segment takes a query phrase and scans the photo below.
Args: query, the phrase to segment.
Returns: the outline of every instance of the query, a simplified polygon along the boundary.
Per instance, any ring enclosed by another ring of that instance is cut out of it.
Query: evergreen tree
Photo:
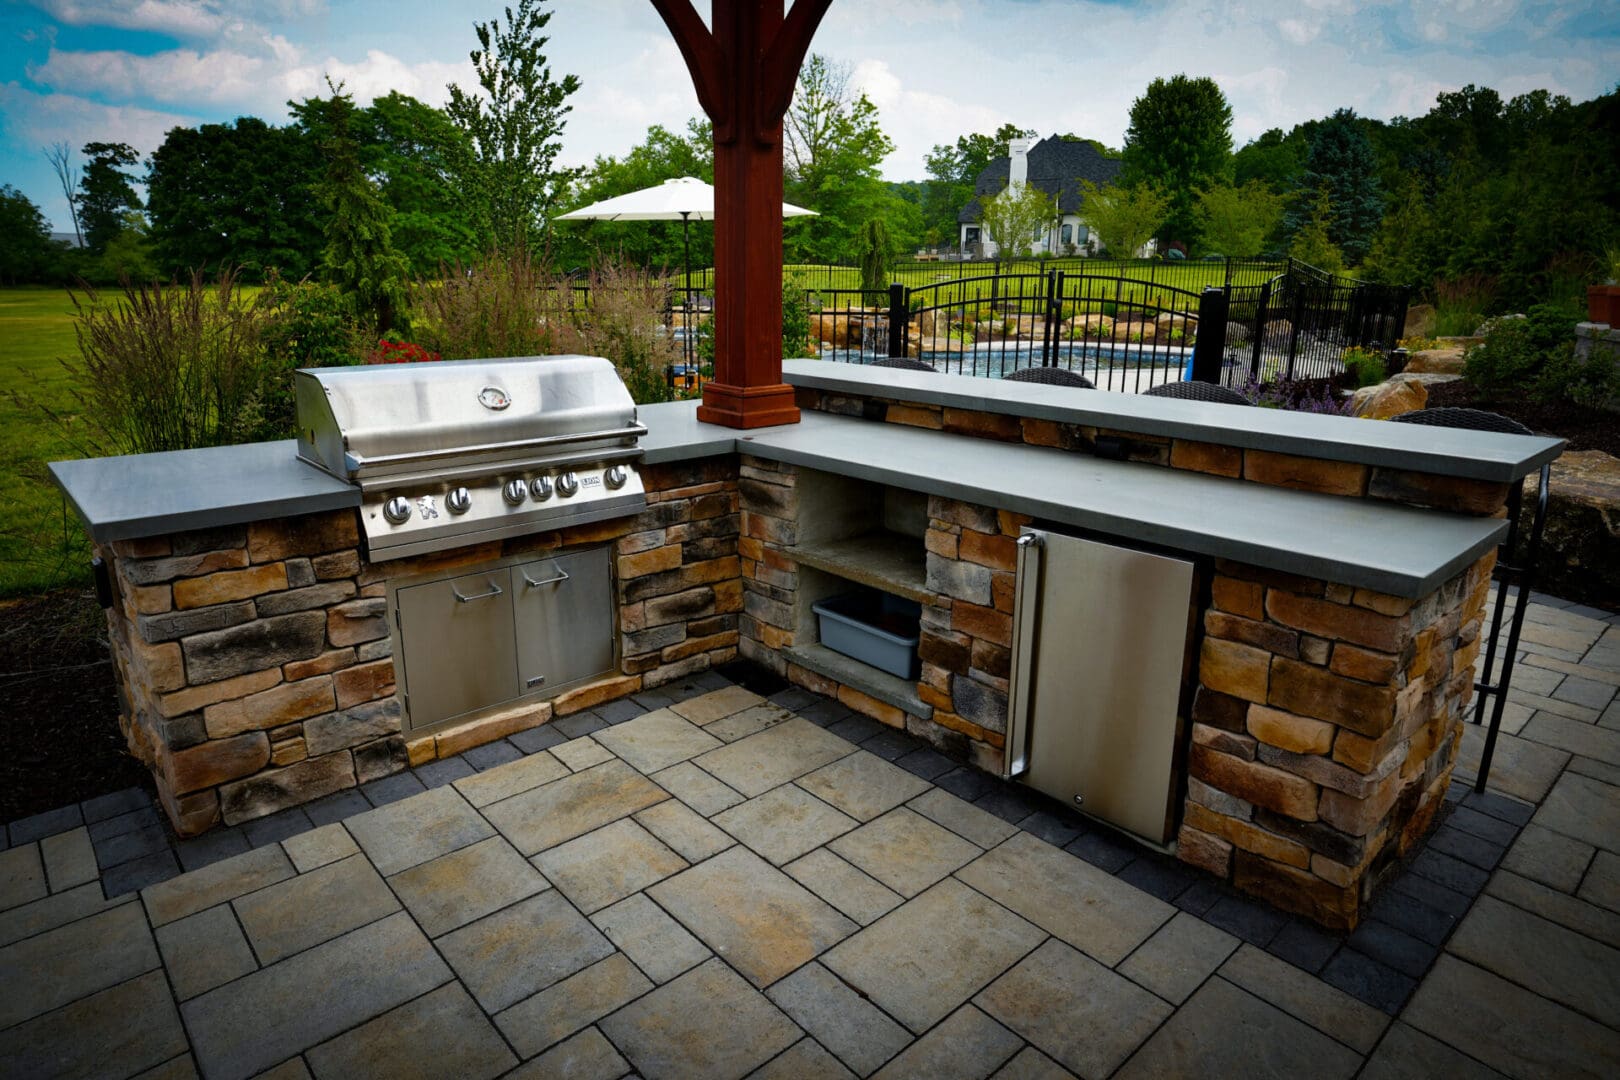
[[[49,225],[38,207],[20,191],[10,185],[0,186],[0,283],[15,284],[39,280],[45,272],[53,254]]]
[[[390,221],[392,213],[361,166],[354,130],[355,108],[352,97],[328,80],[331,97],[323,104],[329,133],[321,147],[327,163],[325,174],[316,191],[327,214],[322,228],[327,242],[321,259],[324,276],[352,297],[357,312],[379,335],[404,324],[408,260],[393,248]]]
[[[139,163],[139,157],[129,144],[90,142],[81,149],[88,162],[83,171],[75,199],[86,246],[92,253],[101,254],[124,227],[127,212],[141,210],[141,202],[133,187],[134,177],[125,170]]]
[[[1341,108],[1320,124],[1312,137],[1311,148],[1289,220],[1290,231],[1297,232],[1314,213],[1323,194],[1333,209],[1328,236],[1351,265],[1358,265],[1364,258],[1376,234],[1384,213],[1377,164],[1371,144],[1353,110]]]
[[[1198,236],[1194,209],[1197,191],[1232,180],[1231,108],[1219,86],[1210,77],[1192,78],[1180,73],[1168,79],[1156,78],[1132,105],[1123,153],[1122,185],[1149,183],[1160,187],[1171,201],[1157,235],[1167,242],[1181,241],[1191,246]]]
[[[527,246],[531,237],[547,227],[557,200],[577,173],[554,166],[569,107],[566,99],[580,88],[579,79],[571,73],[555,80],[543,51],[550,38],[541,35],[552,14],[538,9],[542,0],[519,0],[516,10],[505,8],[506,22],[474,23],[479,46],[470,55],[484,98],[451,83],[446,113],[466,136],[466,151],[458,166],[468,204],[495,245],[508,251]]]
[[[1290,257],[1322,271],[1335,274],[1344,271],[1344,263],[1341,252],[1332,241],[1330,234],[1334,217],[1330,199],[1326,191],[1319,191],[1309,217],[1304,220],[1295,234],[1289,249]]]

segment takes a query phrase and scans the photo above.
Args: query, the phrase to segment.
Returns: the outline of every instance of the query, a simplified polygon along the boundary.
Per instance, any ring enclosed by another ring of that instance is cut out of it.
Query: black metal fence
[[[1023,367],[1061,367],[1084,375],[1099,387],[1136,392],[1164,382],[1193,378],[1233,385],[1289,379],[1326,378],[1343,372],[1343,352],[1351,347],[1393,348],[1404,322],[1410,289],[1368,284],[1329,275],[1301,263],[1224,260],[1213,275],[1209,264],[1078,259],[962,264],[999,272],[956,276],[915,286],[897,280],[884,292],[830,286],[805,290],[813,337],[824,359],[860,363],[901,356],[917,357],[943,371],[1000,378]],[[1042,267],[1039,272],[1016,272],[1014,266]]]

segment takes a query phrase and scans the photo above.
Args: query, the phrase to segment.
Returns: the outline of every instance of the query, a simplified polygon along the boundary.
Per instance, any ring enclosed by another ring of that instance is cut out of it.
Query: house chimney
[[[1008,187],[1015,191],[1022,188],[1027,181],[1028,165],[1027,153],[1036,140],[1026,137],[1010,140],[1008,145],[1010,160]]]

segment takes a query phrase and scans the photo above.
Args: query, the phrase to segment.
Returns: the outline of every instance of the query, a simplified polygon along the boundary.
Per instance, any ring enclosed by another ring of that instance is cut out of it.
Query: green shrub
[[[273,312],[264,333],[268,377],[262,407],[265,432],[276,437],[293,430],[295,415],[293,371],[299,368],[345,366],[359,363],[365,344],[359,336],[353,302],[335,285],[310,282],[287,283],[274,276],[264,291]]]
[[[782,354],[784,358],[804,358],[813,355],[809,347],[810,321],[804,284],[797,275],[787,274],[783,276],[782,295]],[[880,226],[881,222],[873,222]]]
[[[422,321],[416,328],[416,342],[448,359],[461,359],[545,355],[557,352],[558,328],[568,325],[574,306],[570,280],[556,275],[522,248],[508,254],[491,252],[470,265],[455,264],[436,280],[416,280],[410,298]]]
[[[1566,361],[1560,355],[1572,347],[1573,318],[1553,305],[1534,305],[1525,316],[1493,319],[1484,324],[1485,342],[1469,349],[1465,355],[1464,377],[1488,398],[1528,394],[1544,400],[1557,400],[1578,392],[1583,394],[1596,377],[1573,372],[1573,357]]]
[[[1357,388],[1374,385],[1383,381],[1388,375],[1387,363],[1384,356],[1375,351],[1358,347],[1354,347],[1346,351],[1343,357],[1343,362],[1346,373],[1354,379]]]

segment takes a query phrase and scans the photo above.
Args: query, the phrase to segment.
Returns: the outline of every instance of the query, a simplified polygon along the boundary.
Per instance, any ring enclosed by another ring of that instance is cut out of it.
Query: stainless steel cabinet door
[[[1175,761],[1181,723],[1177,711],[1189,636],[1194,577],[1191,562],[1028,528],[1019,547],[1006,773],[1089,814],[1162,845],[1170,839],[1174,821]]]
[[[396,600],[404,648],[404,678],[412,729],[417,729],[518,696],[516,651],[513,633],[513,600],[508,572],[504,569],[399,589]]]
[[[512,567],[510,579],[514,598],[519,693],[558,689],[614,669],[614,599],[611,588],[609,559],[611,548],[606,547],[533,561]]]

